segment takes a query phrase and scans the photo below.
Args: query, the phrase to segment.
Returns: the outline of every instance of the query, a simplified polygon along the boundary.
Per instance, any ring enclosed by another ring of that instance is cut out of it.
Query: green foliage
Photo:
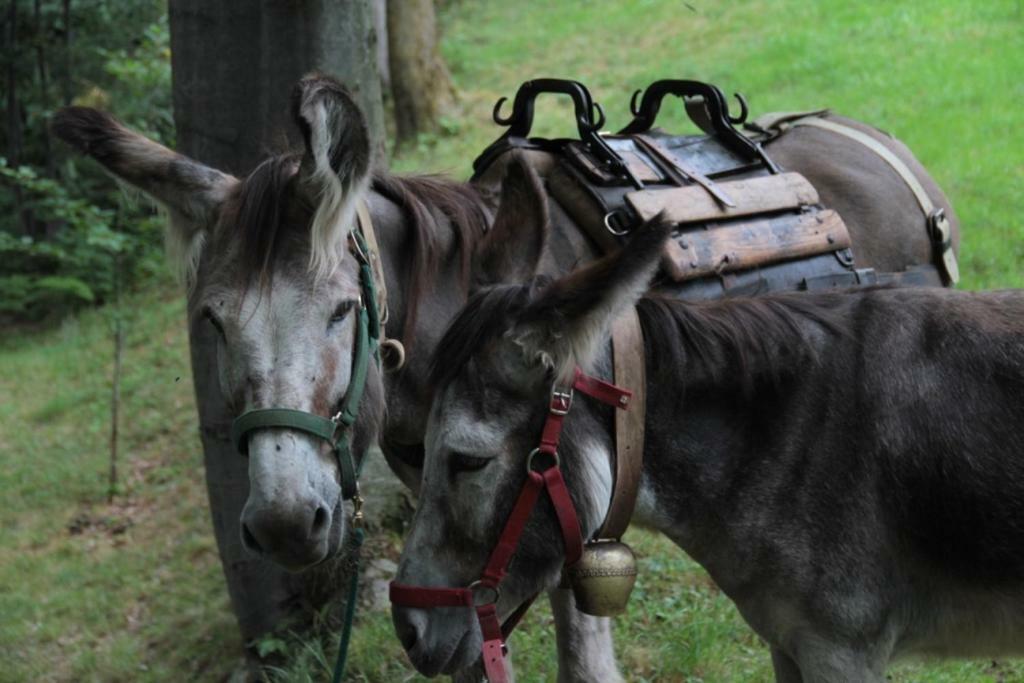
[[[0,231],[0,316],[26,320],[37,320],[49,316],[61,316],[85,305],[107,301],[113,293],[118,277],[130,283],[152,274],[159,264],[160,220],[153,214],[100,208],[86,200],[74,196],[59,182],[40,176],[30,167],[11,168],[0,156],[0,180],[22,191],[23,207],[32,211],[36,218],[56,227],[54,236],[46,239]],[[127,217],[127,222],[119,219],[119,213]]]
[[[117,285],[127,289],[149,280],[159,266],[163,231],[152,207],[131,201],[92,161],[70,154],[48,134],[49,118],[66,97],[84,105],[116,109],[119,117],[151,137],[173,145],[173,120],[171,112],[169,35],[163,3],[156,0],[72,4],[71,22],[72,40],[67,42],[61,2],[40,2],[38,16],[19,4],[18,27],[14,48],[5,44],[4,60],[13,63],[16,76],[14,97],[19,114],[0,134],[8,159],[0,158],[0,320],[59,319],[83,306],[109,301]],[[15,48],[32,45],[34,50]]]

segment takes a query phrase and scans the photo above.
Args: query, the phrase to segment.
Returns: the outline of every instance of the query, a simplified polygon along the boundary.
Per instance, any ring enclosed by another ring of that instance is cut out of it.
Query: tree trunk
[[[438,34],[433,0],[388,0],[387,21],[390,73],[397,133],[399,145],[414,140],[419,134],[437,130],[440,118],[454,103],[454,90],[449,73],[438,49]]]
[[[45,111],[49,112],[51,108],[49,93],[49,82],[46,49],[46,42],[43,38],[45,30],[42,20],[41,9],[41,0],[35,0],[34,7],[34,18],[35,46],[37,62],[37,74],[39,90],[39,101]],[[42,136],[46,166],[46,173],[48,177],[54,177],[55,171],[55,166],[51,148],[50,135],[48,126],[43,129]]]
[[[387,35],[387,0],[372,0],[374,26],[377,38],[376,45],[376,51],[377,67],[380,78],[382,94],[385,102],[389,96],[391,91],[389,56],[389,49]]]
[[[308,71],[318,70],[338,76],[347,83],[364,110],[383,164],[383,116],[370,0],[308,0],[301,2],[234,0],[170,0],[169,9],[171,36],[174,110],[179,151],[227,172],[246,174],[269,151],[280,151],[289,143],[297,148],[301,139],[288,116],[290,91],[295,82]],[[219,391],[215,335],[207,324],[190,327],[191,355],[209,498],[214,529],[231,600],[245,643],[273,629],[289,617],[306,621],[327,598],[322,574],[311,572],[295,575],[245,552],[240,541],[240,516],[249,488],[246,460],[235,452],[228,437],[231,416]]]
[[[71,0],[63,0],[62,8],[63,12],[64,34],[64,70],[62,82],[64,106],[69,106],[72,102],[74,94],[72,71],[72,57],[71,53],[72,47],[71,4]]]
[[[297,146],[302,142],[288,115],[288,98],[292,87],[303,74],[316,69],[339,77],[349,86],[364,112],[383,163],[383,116],[379,78],[375,65],[376,41],[370,0],[308,0],[304,2],[276,2],[264,0],[255,9],[251,0],[225,0],[215,3],[202,0],[170,0],[174,109],[179,151],[236,175],[250,171],[269,151],[279,151],[289,145]]]
[[[7,164],[12,167],[18,167],[21,162],[23,140],[21,104],[18,98],[17,83],[18,74],[17,69],[18,54],[17,35],[18,28],[17,21],[17,0],[10,0],[8,7],[7,28],[8,32],[5,44],[7,60],[7,136]],[[19,225],[24,234],[32,236],[32,212],[25,206],[23,189],[16,183],[13,188],[15,210]]]

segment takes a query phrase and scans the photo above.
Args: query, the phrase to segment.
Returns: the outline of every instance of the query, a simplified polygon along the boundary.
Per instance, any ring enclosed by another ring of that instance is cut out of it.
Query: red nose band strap
[[[415,608],[424,609],[444,607],[473,607],[473,595],[471,590],[467,588],[424,588],[404,585],[393,582],[389,585],[389,599],[395,604]]]
[[[446,607],[473,607],[476,611],[484,641],[482,655],[487,677],[491,683],[506,683],[508,678],[504,665],[505,639],[525,611],[525,606],[520,606],[502,629],[497,610],[498,588],[505,576],[526,524],[542,490],[546,490],[554,508],[564,544],[566,567],[578,561],[582,553],[583,540],[578,518],[559,466],[557,453],[563,422],[572,405],[574,391],[578,391],[609,405],[622,409],[627,409],[632,392],[584,374],[577,368],[571,389],[567,391],[554,387],[551,393],[548,416],[543,429],[540,446],[527,457],[527,477],[479,581],[466,588],[422,587],[391,583],[389,589],[390,600],[395,605],[423,609]],[[483,594],[492,599],[478,601],[475,596]],[[548,457],[540,458],[534,467],[534,457],[545,453]]]

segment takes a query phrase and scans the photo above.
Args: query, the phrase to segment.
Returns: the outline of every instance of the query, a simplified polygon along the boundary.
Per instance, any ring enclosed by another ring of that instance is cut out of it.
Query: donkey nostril
[[[244,545],[254,552],[263,553],[263,549],[250,530],[247,525],[243,523],[242,528],[243,541]]]
[[[404,650],[409,651],[414,648],[418,640],[418,634],[416,626],[408,619],[401,618],[396,614],[393,619],[394,628]]]
[[[329,523],[329,514],[325,506],[319,506],[314,515],[311,530],[311,535],[315,536],[322,531],[325,526]]]

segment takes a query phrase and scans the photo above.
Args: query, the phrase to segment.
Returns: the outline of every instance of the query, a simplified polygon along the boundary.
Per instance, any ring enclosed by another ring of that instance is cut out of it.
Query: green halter
[[[355,508],[355,523],[361,523],[362,499],[359,492],[358,478],[364,458],[360,456],[358,466],[351,451],[350,431],[357,417],[367,378],[371,353],[379,367],[379,345],[381,326],[377,297],[377,288],[368,256],[368,251],[361,225],[351,233],[355,243],[354,254],[360,265],[361,304],[358,316],[356,345],[349,387],[338,412],[330,418],[295,409],[281,408],[254,409],[246,412],[235,419],[231,427],[231,438],[237,450],[245,456],[248,452],[248,434],[255,430],[269,428],[286,428],[305,432],[328,442],[336,458],[339,470],[343,500],[353,500]]]

